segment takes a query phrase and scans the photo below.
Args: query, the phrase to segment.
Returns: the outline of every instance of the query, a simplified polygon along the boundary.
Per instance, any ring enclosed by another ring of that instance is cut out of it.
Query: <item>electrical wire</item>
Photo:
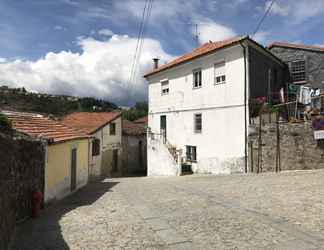
[[[276,0],[272,0],[271,4],[270,4],[265,12],[261,18],[253,33],[252,38],[254,37],[260,28],[263,22],[267,16]]]

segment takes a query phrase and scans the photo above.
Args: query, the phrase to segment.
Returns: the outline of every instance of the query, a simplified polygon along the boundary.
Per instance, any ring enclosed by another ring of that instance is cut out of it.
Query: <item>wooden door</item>
[[[117,172],[118,170],[118,149],[114,149],[113,152],[113,172]]]
[[[76,189],[76,185],[77,169],[77,150],[75,147],[73,150],[72,148],[71,155],[71,191],[75,190]]]

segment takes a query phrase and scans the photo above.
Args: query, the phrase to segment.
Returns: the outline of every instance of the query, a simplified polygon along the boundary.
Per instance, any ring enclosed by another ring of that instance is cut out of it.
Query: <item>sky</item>
[[[216,41],[240,35],[252,35],[258,23],[271,1],[267,0],[154,0],[150,17],[144,39],[142,52],[134,80],[129,82],[131,67],[134,56],[139,28],[145,0],[23,0],[16,1],[7,0],[0,0],[0,85],[15,87],[24,87],[29,91],[80,96],[90,96],[111,101],[124,106],[147,100],[147,84],[142,75],[152,69],[152,57],[158,57],[164,63],[191,50],[209,40]],[[254,39],[265,46],[274,41],[283,41],[324,46],[324,0],[276,0]],[[195,24],[197,24],[199,36],[198,45],[194,38],[195,32]]]

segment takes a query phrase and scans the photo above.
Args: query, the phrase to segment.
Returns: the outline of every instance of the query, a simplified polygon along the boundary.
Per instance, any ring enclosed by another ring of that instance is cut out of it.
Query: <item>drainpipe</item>
[[[246,48],[243,44],[241,40],[240,42],[239,42],[243,50],[244,60],[244,118],[245,136],[245,143],[244,147],[245,157],[245,168],[244,170],[246,174],[248,172],[247,155],[247,95],[247,72],[246,55]]]

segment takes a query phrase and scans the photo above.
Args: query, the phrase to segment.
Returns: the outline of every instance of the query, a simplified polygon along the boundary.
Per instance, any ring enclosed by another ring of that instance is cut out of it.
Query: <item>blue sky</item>
[[[111,100],[124,105],[131,104],[135,101],[145,100],[147,95],[147,86],[141,75],[151,67],[151,58],[157,56],[166,61],[193,49],[196,45],[193,35],[193,23],[198,23],[199,39],[200,44],[209,40],[219,40],[237,35],[251,34],[270,1],[254,0],[154,0],[152,12],[144,42],[144,46],[135,81],[128,83],[131,62],[136,44],[136,36],[145,1],[141,0],[22,0],[18,1],[0,0],[0,83],[12,86],[24,86],[33,91],[86,96],[88,95]],[[286,41],[316,45],[324,44],[324,17],[324,0],[277,0],[254,39],[265,45],[273,41]]]

